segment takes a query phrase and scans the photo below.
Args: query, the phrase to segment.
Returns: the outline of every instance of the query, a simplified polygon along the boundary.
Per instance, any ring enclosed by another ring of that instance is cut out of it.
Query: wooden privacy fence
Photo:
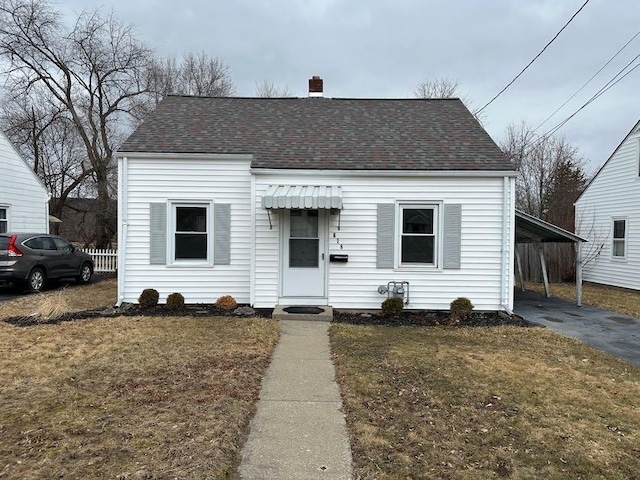
[[[575,281],[575,248],[574,244],[564,243],[542,243],[540,246],[544,253],[546,260],[548,276],[550,282]],[[517,244],[521,256],[524,281],[542,282],[542,275],[539,254],[534,243]]]
[[[82,251],[92,256],[95,266],[94,271],[103,273],[108,272],[117,272],[117,265],[118,255],[117,250],[107,249],[83,249]]]

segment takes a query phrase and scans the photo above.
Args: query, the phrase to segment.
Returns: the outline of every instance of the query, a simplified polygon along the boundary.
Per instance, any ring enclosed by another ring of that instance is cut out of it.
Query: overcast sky
[[[324,79],[325,97],[408,98],[421,80],[448,77],[458,81],[462,95],[472,102],[470,108],[482,106],[504,87],[552,38],[585,1],[582,0],[174,0],[58,0],[61,10],[72,18],[84,8],[105,7],[122,20],[135,25],[138,37],[162,56],[204,51],[228,64],[238,96],[255,96],[256,83],[266,80],[287,88],[296,96],[307,96],[308,77],[318,74]],[[497,142],[509,124],[523,120],[536,127],[570,97],[640,29],[640,0],[592,0],[522,77],[485,110],[484,126]],[[600,167],[640,117],[640,67],[575,116],[559,133],[579,149],[589,162],[588,171]],[[537,131],[543,134],[577,110],[640,52],[640,35],[578,95]]]

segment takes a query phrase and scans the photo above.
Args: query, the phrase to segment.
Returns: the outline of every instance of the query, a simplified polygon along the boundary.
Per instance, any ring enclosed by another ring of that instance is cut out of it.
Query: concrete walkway
[[[329,347],[328,322],[286,320],[281,322],[281,338],[276,348],[272,362],[263,381],[256,414],[251,423],[249,438],[243,449],[239,476],[244,480],[285,480],[298,479],[313,480],[317,479],[346,480],[351,478],[351,455],[344,417],[341,410],[342,406]]]
[[[514,313],[522,316],[527,320],[546,327],[560,333],[574,338],[617,357],[640,366],[640,319],[610,311],[587,306],[578,307],[573,303],[557,298],[547,298],[543,295],[536,292],[529,291],[523,292],[516,289],[515,298]]]

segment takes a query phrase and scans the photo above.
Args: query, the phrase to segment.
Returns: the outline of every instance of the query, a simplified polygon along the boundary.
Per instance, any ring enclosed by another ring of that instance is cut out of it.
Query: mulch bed
[[[210,317],[229,316],[239,318],[247,315],[239,315],[229,311],[220,309],[213,304],[186,305],[183,309],[172,310],[163,305],[159,305],[149,308],[142,308],[137,305],[131,305],[126,308],[107,308],[69,313],[54,319],[42,321],[32,316],[7,317],[4,321],[14,326],[25,327],[46,324],[57,324],[70,321],[85,319],[124,316],[152,316],[156,317],[181,316],[195,316]],[[334,310],[332,322],[362,325],[400,326],[427,326],[448,325],[449,311],[404,310],[400,315],[394,317],[386,316],[381,313],[365,313]],[[535,325],[518,317],[510,317],[493,312],[473,312],[469,318],[458,323],[456,327],[491,327],[508,325],[512,326],[531,327]],[[271,318],[272,309],[254,309],[255,313],[251,317]]]
[[[386,316],[380,313],[367,313],[334,311],[333,322],[361,325],[406,326],[427,326],[448,325],[449,311],[415,311],[405,310],[399,315],[395,317]],[[469,318],[461,321],[455,326],[460,327],[484,327],[507,326],[534,327],[535,325],[519,317],[511,317],[501,315],[495,312],[473,312]]]

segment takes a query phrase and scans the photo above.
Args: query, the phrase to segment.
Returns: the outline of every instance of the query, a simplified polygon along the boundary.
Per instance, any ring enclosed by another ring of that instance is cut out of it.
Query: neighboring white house
[[[615,150],[588,185],[576,202],[576,233],[588,239],[590,243],[585,245],[584,280],[592,282],[640,290],[640,122],[638,122]]]
[[[513,306],[514,185],[515,169],[460,100],[287,98],[217,98],[168,96],[124,144],[117,155],[119,163],[119,249],[118,302],[135,302],[144,288],[157,288],[163,301],[171,292],[182,292],[187,302],[214,302],[220,295],[233,295],[237,301],[265,309],[280,305],[329,305],[339,308],[379,308],[386,295],[378,292],[379,286],[402,288],[408,309],[448,309],[452,299],[466,295],[478,310],[511,310]]]
[[[0,233],[7,232],[26,233],[30,232],[49,233],[49,222],[48,207],[49,195],[41,181],[30,168],[4,133],[0,132],[0,163],[1,167],[0,182]]]

